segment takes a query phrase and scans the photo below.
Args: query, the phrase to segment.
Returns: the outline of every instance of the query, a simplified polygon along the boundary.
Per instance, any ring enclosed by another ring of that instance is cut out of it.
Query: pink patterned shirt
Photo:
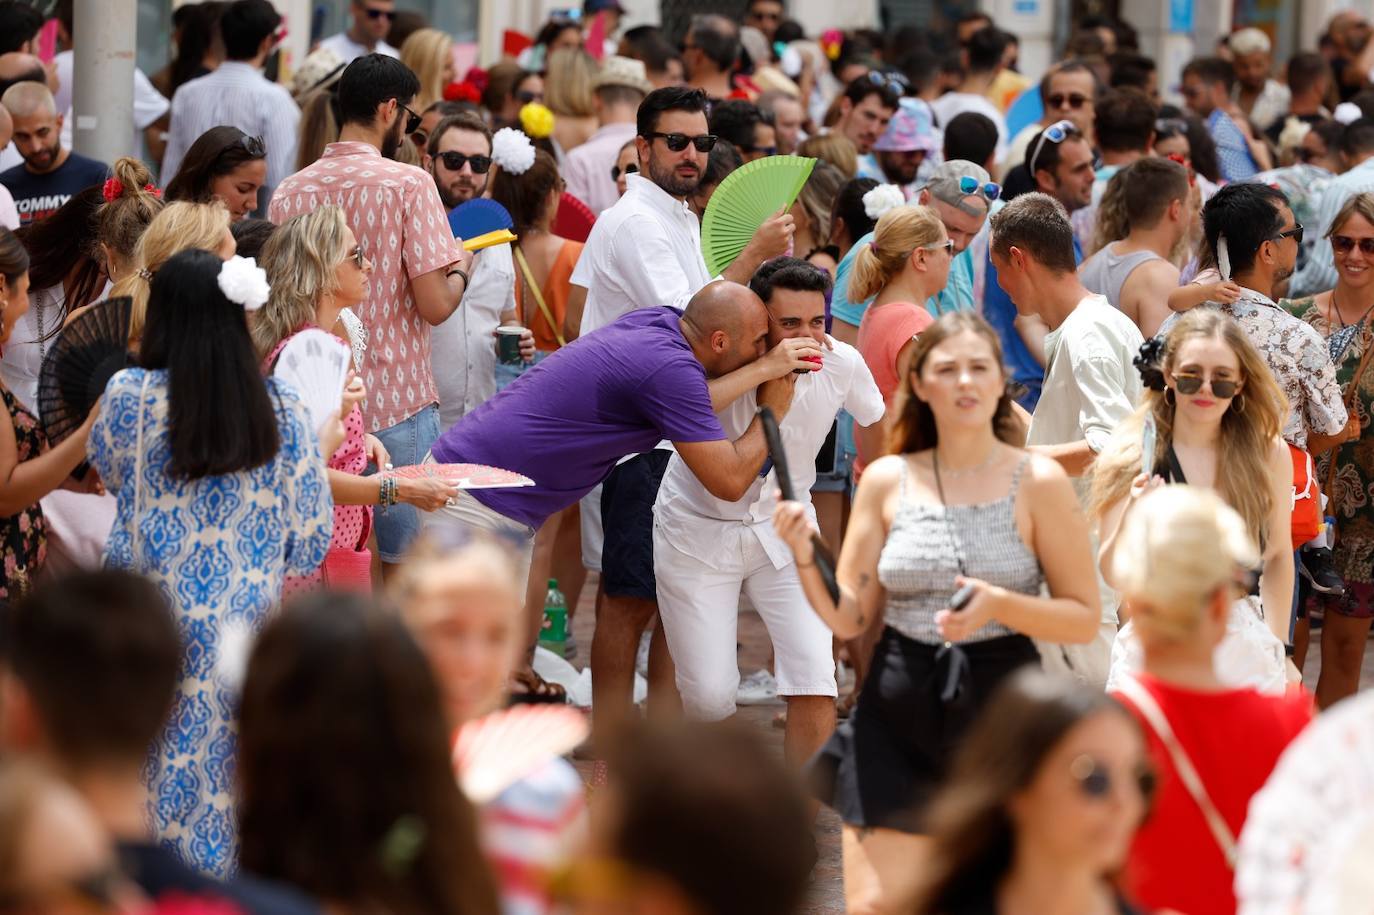
[[[274,193],[268,213],[275,224],[327,204],[339,206],[373,267],[369,297],[354,309],[370,335],[362,372],[368,393],[362,409],[370,432],[393,427],[439,400],[431,368],[430,325],[419,315],[410,280],[458,261],[460,254],[432,177],[421,169],[383,158],[375,147],[363,142],[337,142],[327,145],[320,159],[283,181]]]

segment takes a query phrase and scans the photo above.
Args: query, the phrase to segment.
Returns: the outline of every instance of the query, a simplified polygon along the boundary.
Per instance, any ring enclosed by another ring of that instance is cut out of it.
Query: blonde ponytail
[[[938,243],[946,233],[937,214],[930,207],[916,206],[900,206],[886,212],[877,222],[872,241],[862,246],[856,254],[848,291],[848,299],[852,302],[862,302],[871,298],[900,273],[912,252],[918,248]]]

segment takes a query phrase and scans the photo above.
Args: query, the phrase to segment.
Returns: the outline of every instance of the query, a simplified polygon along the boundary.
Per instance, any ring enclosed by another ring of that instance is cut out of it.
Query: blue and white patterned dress
[[[299,396],[287,385],[268,378],[281,442],[278,454],[266,464],[249,471],[189,481],[170,477],[169,402],[166,370],[132,369],[119,372],[108,383],[88,445],[89,458],[109,491],[118,497],[117,517],[104,553],[107,566],[137,570],[156,581],[175,609],[186,648],[171,717],[146,766],[153,826],[162,843],[189,864],[223,877],[235,869],[237,848],[232,793],[235,766],[237,693],[214,676],[223,626],[230,623],[257,631],[280,598],[285,574],[309,575],[323,562],[331,539],[333,507],[324,465]],[[139,399],[144,380],[141,496],[136,493]]]

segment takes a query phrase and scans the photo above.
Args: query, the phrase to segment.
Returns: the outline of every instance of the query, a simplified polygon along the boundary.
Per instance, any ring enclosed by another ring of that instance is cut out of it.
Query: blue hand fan
[[[465,239],[473,238],[500,230],[509,230],[513,228],[513,219],[504,206],[492,200],[483,198],[475,198],[452,209],[449,213],[449,223],[455,237]]]

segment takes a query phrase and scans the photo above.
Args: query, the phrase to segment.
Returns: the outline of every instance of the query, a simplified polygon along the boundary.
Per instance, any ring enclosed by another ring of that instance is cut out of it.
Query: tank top
[[[1130,274],[1139,266],[1153,260],[1163,260],[1153,251],[1139,251],[1119,256],[1113,252],[1114,242],[1103,247],[1084,265],[1080,275],[1080,281],[1090,291],[1104,295],[1114,307],[1121,309],[1121,291]]]
[[[1045,578],[1037,557],[1024,543],[1017,528],[1015,513],[1016,495],[1029,455],[1017,464],[1008,494],[995,502],[944,506],[913,502],[906,499],[907,463],[903,459],[897,511],[878,562],[878,577],[886,592],[886,623],[908,638],[931,645],[945,642],[935,622],[935,614],[950,606],[961,556],[966,575],[1021,594],[1037,595]],[[975,631],[964,642],[986,641],[1016,633],[994,619]]]

